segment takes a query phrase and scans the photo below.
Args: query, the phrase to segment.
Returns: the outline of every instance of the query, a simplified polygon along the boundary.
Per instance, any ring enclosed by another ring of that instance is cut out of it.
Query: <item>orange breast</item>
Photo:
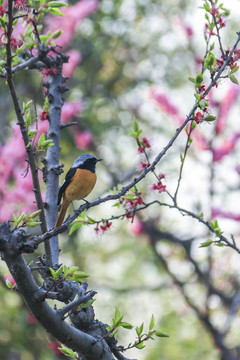
[[[96,182],[96,173],[94,173],[88,170],[82,169],[77,169],[77,170],[73,177],[64,194],[64,198],[65,198],[70,201],[74,200],[78,200],[86,197],[92,190]]]

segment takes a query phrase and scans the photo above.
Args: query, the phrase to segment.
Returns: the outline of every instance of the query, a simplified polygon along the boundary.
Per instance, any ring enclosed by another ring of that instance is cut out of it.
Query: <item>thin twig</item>
[[[7,51],[6,73],[6,77],[8,85],[12,99],[20,128],[28,157],[30,167],[32,176],[33,184],[33,189],[38,209],[41,209],[41,212],[39,216],[41,223],[41,228],[44,234],[47,230],[46,221],[44,212],[44,208],[41,193],[39,180],[38,175],[38,168],[36,164],[34,152],[28,135],[28,131],[25,123],[23,115],[16,92],[15,87],[12,76],[12,61],[11,42],[11,38],[13,27],[13,13],[12,0],[8,0],[8,17],[7,36],[6,53]],[[45,241],[45,249],[47,254],[51,254],[49,243],[49,241]],[[50,262],[51,257],[48,255],[48,259]]]
[[[85,303],[92,299],[97,293],[96,291],[90,291],[89,293],[84,296],[80,296],[75,300],[69,303],[65,306],[60,309],[57,310],[58,315],[64,318],[64,315],[68,312],[76,308],[80,305]]]

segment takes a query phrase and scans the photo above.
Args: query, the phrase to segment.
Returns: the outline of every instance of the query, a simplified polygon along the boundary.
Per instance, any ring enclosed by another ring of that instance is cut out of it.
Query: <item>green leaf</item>
[[[200,85],[203,81],[203,77],[202,73],[199,73],[196,77],[196,85]]]
[[[27,226],[32,228],[33,227],[39,226],[41,223],[42,222],[36,221],[37,222],[30,220],[29,221],[28,220],[26,224]]]
[[[51,274],[54,279],[56,278],[56,274],[53,268],[50,267],[49,269],[50,269]]]
[[[49,110],[49,100],[47,95],[44,102],[44,108],[47,113]]]
[[[155,318],[153,314],[152,315],[151,320],[149,326],[149,330],[152,330],[154,328],[155,322]]]
[[[13,286],[11,282],[7,279],[6,279],[5,283],[8,288],[11,289]]]
[[[213,244],[219,247],[223,247],[228,245],[223,242],[219,241],[218,241]]]
[[[63,271],[65,276],[68,275],[69,271],[68,267],[65,265],[63,267]]]
[[[240,66],[236,66],[231,70],[230,74],[232,74],[238,71],[239,67]]]
[[[209,114],[205,117],[204,117],[203,121],[209,121],[207,122],[211,121],[209,122],[214,121],[216,120],[216,116],[214,116],[210,114]]]
[[[138,328],[138,325],[135,329],[138,336],[140,336],[142,334],[143,330],[144,323],[142,323]]]
[[[200,101],[201,99],[200,95],[196,93],[194,95],[197,100]]]
[[[23,110],[25,111],[29,110],[31,106],[33,101],[31,100],[29,101],[25,104],[23,104]]]
[[[42,147],[44,148],[48,148],[46,147],[53,146],[54,145],[53,140],[45,140],[44,142],[43,140]]]
[[[194,83],[195,85],[196,81],[193,77],[192,77],[188,77],[188,80]]]
[[[52,8],[57,8],[67,6],[67,4],[63,2],[57,1],[52,1],[48,3],[48,6]]]
[[[230,75],[230,79],[233,83],[238,85],[239,83],[236,77],[234,76],[236,75]]]
[[[62,33],[63,32],[62,29],[60,29],[58,30],[52,34],[52,38],[55,39],[57,39]]]
[[[26,219],[26,214],[23,212],[18,219],[18,223],[22,223],[20,222],[24,221],[25,217]]]
[[[202,99],[199,101],[199,105],[202,110],[206,108],[207,106],[208,108],[209,103],[208,105],[208,100],[206,99]]]
[[[118,307],[116,307],[115,311],[114,318],[117,319],[121,317],[120,311]]]
[[[125,322],[121,322],[120,325],[122,327],[128,329],[132,329],[133,327],[134,326],[129,323]]]
[[[209,239],[208,240],[200,244],[199,248],[200,246],[200,248],[205,247],[209,247],[213,242],[213,240]]]
[[[18,221],[18,220],[16,215],[14,213],[13,216],[13,220],[16,225]]]
[[[49,13],[50,12],[58,16],[66,16],[57,8],[50,7],[49,9]]]
[[[72,358],[76,359],[76,355],[72,350],[65,347],[66,346],[61,345],[61,347],[58,347],[59,352],[60,351],[65,355]]]
[[[211,8],[208,2],[205,2],[204,7],[204,9],[208,12],[210,12]]]
[[[61,266],[60,267],[55,273],[56,280],[57,279],[58,279],[62,273],[63,271],[63,265]]]
[[[75,271],[74,273],[74,277],[77,277],[79,279],[83,279],[88,277],[91,276],[86,273],[82,271]]]
[[[42,133],[38,141],[38,146],[41,147],[43,142],[45,141],[45,133]]]
[[[39,130],[30,130],[29,128],[28,133],[28,135],[30,140],[33,139],[33,138],[37,132]]]
[[[83,223],[78,221],[74,221],[74,222],[70,224],[69,236],[70,235],[71,235],[77,230],[81,227],[82,227]]]
[[[216,63],[216,58],[212,52],[210,52],[207,59],[206,60],[205,64],[208,69],[211,69]],[[210,31],[211,30],[211,26],[209,26]],[[214,27],[214,24],[213,25]]]
[[[141,349],[143,349],[145,346],[143,341],[139,343],[136,345],[136,348]]]
[[[79,270],[79,267],[77,266],[73,266],[75,267],[70,267],[72,268],[68,269],[68,273],[72,274],[73,273]]]
[[[31,217],[32,219],[36,217],[40,214],[42,210],[41,209],[36,211],[32,213],[31,212]]]
[[[31,124],[31,115],[30,111],[29,111],[25,113],[25,118],[28,128]]]
[[[90,224],[94,224],[97,222],[95,220],[88,216],[87,217],[88,219]]]
[[[154,335],[156,335],[158,337],[169,337],[169,334],[168,334],[164,331],[160,329],[159,329],[155,331],[154,330]]]

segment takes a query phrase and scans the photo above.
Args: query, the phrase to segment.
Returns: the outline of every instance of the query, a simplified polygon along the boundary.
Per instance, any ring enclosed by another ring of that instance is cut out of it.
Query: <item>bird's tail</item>
[[[62,205],[56,222],[55,227],[58,227],[62,225],[66,212],[70,204],[70,201],[69,201],[65,199],[64,198]]]

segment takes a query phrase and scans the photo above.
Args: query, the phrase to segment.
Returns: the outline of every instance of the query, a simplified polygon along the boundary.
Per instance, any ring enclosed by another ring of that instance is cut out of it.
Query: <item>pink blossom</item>
[[[87,130],[83,131],[78,131],[75,135],[74,137],[76,146],[81,149],[85,149],[88,148],[91,143],[93,139],[93,136],[91,132]]]
[[[80,113],[82,109],[82,105],[81,101],[76,101],[78,102],[65,102],[62,108],[62,114],[61,119],[62,123],[65,123],[70,120],[75,116],[78,116]]]
[[[65,77],[69,77],[72,76],[77,66],[81,60],[81,56],[80,51],[72,49],[74,50],[69,50],[66,54],[70,56],[68,62],[68,63],[63,64],[63,74]]]
[[[237,166],[235,169],[235,170],[238,174],[239,176],[240,174],[240,166]]]
[[[60,356],[62,355],[62,352],[58,349],[61,347],[59,343],[56,341],[51,341],[47,343],[47,347],[53,351],[55,355]]]
[[[212,218],[214,218],[219,217],[233,220],[238,221],[240,221],[240,214],[235,214],[231,212],[227,211],[222,211],[221,209],[217,208],[213,208],[212,211]]]
[[[133,221],[129,223],[129,228],[132,234],[138,236],[136,235],[140,235],[143,232],[144,228],[142,223],[140,219],[137,217],[135,217]]]
[[[161,110],[167,114],[172,117],[173,121],[177,123],[178,124],[182,124],[185,118],[184,117],[180,112],[178,109],[166,95],[162,93],[158,92],[158,90],[151,87],[150,92],[150,98],[156,101],[156,102],[160,109]],[[206,138],[198,129],[195,129],[191,137],[195,140],[193,144],[198,148],[202,149],[207,149],[209,148],[207,139]]]
[[[33,314],[29,312],[28,311],[27,318],[27,323],[31,325],[37,322],[37,321]]]
[[[239,87],[233,84],[231,84],[231,85],[221,101],[219,107],[219,111],[217,119],[216,130],[217,134],[221,133],[225,130],[226,124],[226,119],[229,112],[232,107],[236,101],[239,94]]]
[[[46,18],[47,27],[46,32],[50,31],[54,32],[60,28],[64,31],[62,33],[55,41],[56,44],[64,48],[70,43],[74,35],[77,24],[86,17],[90,14],[95,11],[98,6],[98,0],[83,0],[77,2],[73,5],[65,8],[61,8],[61,11],[64,13],[65,17],[58,17],[54,15],[50,16]]]
[[[180,17],[179,19],[178,17],[177,22],[181,27],[184,31],[187,37],[188,38],[192,37],[194,32],[193,33],[193,28],[189,25],[184,22]]]
[[[169,99],[165,94],[157,92],[154,88],[150,89],[150,98],[151,98],[156,101],[157,105],[159,106],[162,111],[170,115],[177,115],[179,114],[179,110],[177,108]]]
[[[213,149],[213,161],[217,162],[218,161],[222,160],[223,157],[233,152],[235,148],[237,142],[240,137],[240,133],[236,133],[232,138],[226,139],[224,141],[221,146],[217,147]]]
[[[43,133],[46,134],[48,130],[49,124],[49,122],[47,121],[40,121],[42,122],[38,122],[38,131],[35,137],[35,144],[37,143],[40,137]]]

